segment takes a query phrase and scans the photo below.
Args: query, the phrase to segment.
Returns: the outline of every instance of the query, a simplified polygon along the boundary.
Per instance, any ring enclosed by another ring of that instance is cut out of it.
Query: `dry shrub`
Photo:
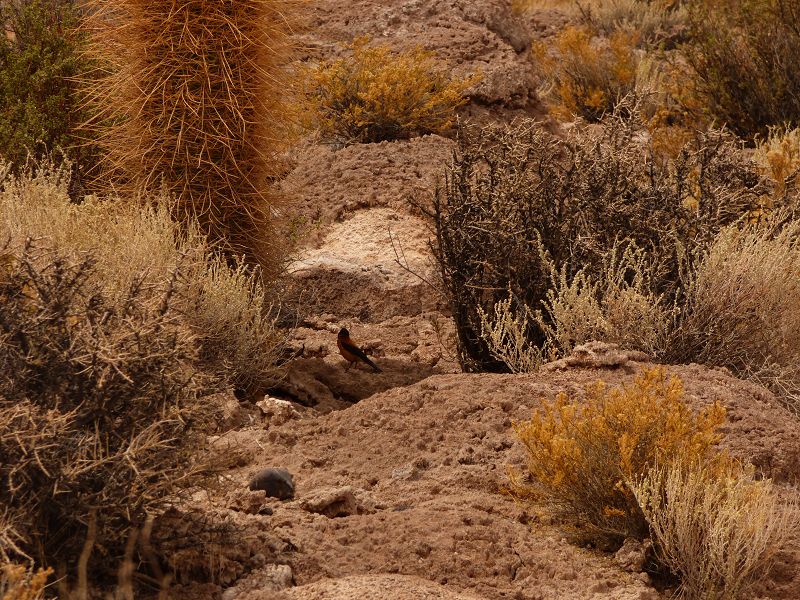
[[[678,307],[668,305],[664,298],[653,291],[657,288],[652,267],[645,252],[631,244],[624,247],[620,245],[614,246],[604,260],[599,273],[590,275],[586,268],[580,270],[569,279],[563,266],[560,273],[551,261],[551,285],[542,304],[542,310],[537,313],[537,321],[546,338],[545,346],[553,355],[567,355],[575,346],[594,340],[601,340],[640,350],[652,355],[662,352]]]
[[[702,254],[687,276],[685,300],[679,323],[662,355],[663,359],[670,362],[694,362],[727,367],[741,376],[754,379],[773,389],[794,412],[800,413],[800,308],[796,302],[800,295],[800,221],[793,220],[783,223],[782,212],[763,222],[742,228],[731,227],[723,231],[706,252]]]
[[[84,524],[96,510],[100,520],[98,550],[105,560],[123,545],[130,526],[174,497],[181,488],[196,482],[204,466],[199,454],[212,421],[211,408],[198,399],[202,381],[191,368],[197,351],[190,330],[184,323],[174,301],[174,278],[158,289],[139,279],[118,301],[90,286],[95,260],[91,255],[71,257],[31,244],[8,258],[0,287],[0,413],[0,453],[5,457],[0,472],[0,500],[17,539],[2,539],[2,550],[34,558],[45,564],[74,559],[83,543]]]
[[[264,287],[257,272],[242,264],[232,266],[221,256],[209,258],[206,271],[188,282],[184,295],[188,302],[187,318],[201,340],[203,361],[216,366],[230,383],[246,397],[262,392],[279,378],[277,365],[284,336],[277,327],[280,309],[278,298]]]
[[[719,437],[716,429],[724,422],[725,410],[717,403],[695,415],[684,403],[682,384],[677,378],[667,378],[662,368],[655,368],[641,373],[629,387],[610,389],[600,382],[587,388],[583,399],[573,399],[561,392],[553,402],[545,401],[530,421],[515,424],[514,429],[526,448],[529,481],[518,475],[512,478],[512,493],[540,504],[549,514],[564,522],[578,538],[608,547],[618,546],[627,536],[642,540],[649,535],[648,523],[628,482],[644,476],[657,464],[665,464],[679,457],[700,462],[723,463],[727,460],[714,449]]]
[[[758,208],[765,190],[752,163],[742,157],[737,142],[721,132],[710,132],[688,142],[674,161],[655,161],[632,120],[610,118],[592,132],[574,128],[563,137],[554,136],[534,121],[518,121],[509,127],[461,128],[458,150],[431,207],[422,207],[432,217],[437,235],[434,250],[456,326],[460,364],[466,370],[507,370],[482,339],[479,307],[490,316],[497,301],[512,298],[512,315],[527,308],[534,312],[542,309],[556,272],[570,286],[580,270],[588,280],[614,282],[614,276],[608,276],[610,252],[616,247],[621,258],[630,242],[647,255],[647,281],[634,282],[632,269],[615,266],[617,283],[609,288],[616,294],[614,328],[622,332],[625,312],[652,298],[660,298],[669,308],[675,303],[686,257],[708,244],[722,227]],[[543,351],[547,337],[540,326],[527,327],[526,340]],[[648,310],[638,310],[642,318],[652,319]],[[551,316],[544,314],[545,321],[554,326]]]
[[[629,484],[650,526],[658,561],[680,578],[680,585],[675,596],[688,600],[735,600],[755,597],[753,587],[765,579],[777,554],[787,547],[789,538],[800,524],[796,504],[784,504],[770,480],[754,480],[746,470],[732,464],[722,471],[686,460],[653,469],[638,481]]]
[[[19,564],[9,563],[0,566],[0,599],[5,600],[40,600],[44,598],[45,586],[48,578],[52,573],[52,569],[40,569],[36,571]]]
[[[131,528],[141,526],[147,514],[157,513],[202,478],[207,466],[203,451],[207,431],[217,427],[217,406],[201,397],[228,385],[259,386],[273,381],[279,336],[264,305],[268,294],[258,278],[245,267],[228,266],[193,228],[180,229],[170,218],[169,204],[152,202],[145,208],[116,199],[87,198],[81,205],[71,204],[66,191],[67,165],[58,170],[45,168],[3,181],[0,191],[0,231],[0,385],[0,546],[8,555],[31,556],[48,564],[71,563],[77,556],[93,511],[98,515],[94,573],[103,574],[118,564]]]
[[[493,357],[504,364],[513,373],[529,373],[534,371],[544,362],[545,352],[531,343],[529,339],[529,330],[533,326],[536,316],[531,314],[528,308],[524,306],[515,314],[511,297],[504,300],[500,300],[493,306],[493,314],[487,314],[480,305],[477,309],[481,330],[481,336]]]
[[[681,151],[694,136],[696,131],[704,131],[708,129],[712,121],[703,95],[697,87],[690,68],[677,52],[668,54],[651,54],[641,60],[637,84],[643,99],[642,111],[645,118],[645,124],[650,134],[654,157],[661,160],[675,160]]]
[[[185,2],[154,0],[100,0],[92,5],[88,27],[92,36],[93,55],[109,65],[88,89],[99,116],[86,127],[97,130],[103,150],[104,176],[130,197],[143,190],[147,198],[164,188],[178,199],[172,210],[181,219],[198,222],[202,232],[234,256],[244,254],[270,274],[277,270],[283,250],[274,236],[272,206],[278,198],[268,192],[270,182],[283,168],[279,155],[290,136],[287,121],[292,112],[285,98],[291,87],[285,66],[296,0],[242,0],[235,2],[196,0]]]
[[[680,0],[583,0],[578,2],[585,23],[593,29],[606,36],[612,36],[616,32],[621,30],[631,33],[637,33],[639,42],[645,46],[673,46],[680,40],[687,25],[688,16],[687,9]]]
[[[451,127],[455,118],[455,109],[467,102],[464,92],[477,81],[476,77],[455,81],[435,62],[433,54],[421,48],[395,53],[387,46],[368,46],[369,38],[358,38],[351,45],[352,54],[309,73],[310,87],[308,101],[323,138],[342,144],[374,142],[407,138],[413,135],[443,132]]]
[[[597,122],[605,115],[614,111],[622,100],[636,91],[636,81],[639,59],[636,49],[638,33],[619,30],[611,34],[609,38],[597,38],[591,28],[568,26],[555,39],[555,52],[551,52],[549,43],[541,42],[533,47],[535,57],[546,80],[551,84],[558,99],[556,111],[567,118],[578,115],[592,122]]]
[[[119,198],[87,197],[81,205],[71,203],[68,196],[69,164],[57,169],[44,163],[40,168],[26,171],[18,178],[10,177],[3,181],[0,193],[0,212],[8,217],[0,227],[0,236],[9,236],[19,247],[29,235],[46,238],[50,246],[68,255],[90,251],[96,261],[92,271],[97,279],[91,284],[100,286],[115,299],[125,294],[144,273],[149,285],[167,280],[175,269],[179,268],[175,299],[199,344],[206,367],[216,371],[232,384],[249,392],[267,388],[275,379],[274,367],[284,335],[275,326],[279,306],[277,297],[262,281],[257,270],[216,255],[196,227],[189,225],[178,230],[170,215],[172,208],[171,201],[163,198],[131,203]]]
[[[712,114],[741,136],[751,138],[757,135],[766,135],[769,127],[800,121],[800,64],[797,59],[800,54],[800,6],[793,0],[707,0],[687,4],[690,14],[690,42],[683,48]]]
[[[769,129],[769,133],[766,139],[756,141],[757,145],[754,155],[754,160],[763,174],[775,182],[775,195],[778,200],[794,187],[800,170],[800,128],[774,127]]]

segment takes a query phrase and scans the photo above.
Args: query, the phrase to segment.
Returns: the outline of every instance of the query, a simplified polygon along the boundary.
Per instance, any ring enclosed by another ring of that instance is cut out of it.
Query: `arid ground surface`
[[[453,346],[453,327],[435,284],[435,271],[428,245],[430,228],[414,205],[429,199],[453,150],[453,140],[432,135],[409,140],[333,148],[309,139],[292,154],[292,170],[280,185],[305,221],[301,248],[292,267],[293,292],[306,309],[291,344],[301,357],[291,363],[276,397],[242,405],[229,398],[229,430],[213,441],[219,452],[242,452],[244,459],[228,473],[219,493],[195,499],[203,511],[247,527],[247,543],[221,548],[216,558],[219,584],[178,584],[174,594],[185,598],[262,599],[578,599],[655,600],[665,596],[636,562],[636,551],[611,555],[570,544],[555,525],[503,493],[508,469],[523,465],[522,445],[515,440],[511,423],[528,418],[541,399],[563,391],[580,395],[585,385],[601,379],[612,385],[628,382],[645,365],[621,356],[614,367],[556,365],[530,376],[459,374]],[[548,36],[564,19],[558,12],[535,12],[520,20],[503,0],[379,1],[320,0],[310,9],[308,30],[298,34],[304,59],[319,60],[338,56],[354,36],[366,35],[399,49],[420,44],[433,51],[455,75],[482,74],[463,117],[484,120],[508,120],[519,114],[543,116],[528,51],[532,36]],[[695,409],[718,400],[728,409],[725,445],[794,495],[800,476],[800,423],[765,390],[721,371],[691,365],[668,368],[684,381],[688,400]],[[760,595],[777,600],[800,598],[800,555],[782,556]],[[293,500],[277,500],[246,489],[251,475],[266,467],[285,467],[293,476],[297,491]],[[336,350],[336,332],[344,325],[384,371],[379,374],[347,366]],[[186,547],[184,564],[204,560]]]

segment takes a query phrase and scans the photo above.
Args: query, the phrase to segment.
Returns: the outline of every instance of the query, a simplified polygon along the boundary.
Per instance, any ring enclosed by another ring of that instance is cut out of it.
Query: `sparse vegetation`
[[[625,311],[634,310],[643,320],[632,327],[647,325],[635,334],[644,336],[641,349],[650,349],[663,326],[652,324],[658,314],[670,315],[689,256],[711,243],[720,230],[761,207],[766,190],[754,166],[741,155],[735,139],[721,132],[712,132],[687,142],[675,161],[653,161],[646,144],[636,138],[636,119],[607,118],[599,132],[572,130],[563,138],[553,136],[535,122],[519,121],[510,127],[466,128],[459,133],[459,151],[429,211],[436,229],[435,253],[456,324],[460,361],[464,370],[506,370],[483,340],[480,313],[492,315],[496,302],[510,298],[512,313],[543,311],[547,301],[553,310],[528,321],[525,339],[544,352],[548,340],[560,342],[556,351],[566,351],[576,338],[566,325],[565,300],[550,296],[552,289],[573,290],[586,300],[591,287],[601,283],[617,297],[597,300],[619,311],[618,318],[608,315],[601,329],[622,335]],[[621,261],[632,243],[641,254],[632,265]],[[659,299],[667,309],[644,309],[642,303]],[[637,265],[648,272],[635,273]]]
[[[622,389],[608,388],[600,382],[586,389],[584,399],[571,398],[562,393],[554,401],[543,401],[542,406],[529,421],[515,424],[515,430],[527,452],[527,478],[519,474],[512,478],[512,492],[519,497],[535,501],[580,539],[613,548],[629,537],[644,539],[649,535],[649,523],[628,482],[646,476],[655,465],[668,464],[680,457],[710,465],[725,464],[728,459],[714,448],[720,437],[717,431],[724,420],[725,410],[717,403],[696,415],[684,404],[682,383],[675,378],[668,378],[662,368],[655,368],[642,374],[630,385]]]
[[[800,373],[796,367],[800,362],[800,312],[793,302],[800,292],[800,283],[796,276],[800,269],[800,223],[794,220],[785,221],[780,214],[761,223],[742,228],[732,227],[725,229],[687,274],[685,302],[680,320],[661,356],[668,362],[693,362],[727,367],[740,376],[753,379],[774,390],[792,411],[800,414]]]
[[[310,73],[309,105],[323,138],[342,144],[374,142],[407,138],[413,135],[444,132],[453,125],[456,109],[467,101],[463,93],[478,80],[474,77],[455,81],[436,63],[432,54],[420,48],[402,52],[394,52],[387,46],[370,46],[368,38],[359,38],[352,43],[350,56],[337,60]]]
[[[617,31],[625,31],[631,34],[635,34],[641,45],[651,47],[668,45],[672,46],[683,37],[687,26],[688,12],[682,0],[578,0],[577,5],[586,24],[596,31],[610,37]]]
[[[800,63],[796,60],[800,53],[800,7],[792,0],[706,0],[687,3],[690,16],[690,41],[683,47],[686,57],[693,70],[710,113],[718,120],[744,138],[751,139],[757,135],[767,135],[769,127],[800,121]]]
[[[755,597],[753,586],[763,581],[778,553],[787,548],[789,538],[800,523],[795,502],[782,500],[770,480],[757,480],[745,469],[731,462],[721,471],[686,458],[651,469],[644,477],[629,485],[648,522],[655,544],[657,560],[679,576],[680,585],[675,596],[689,600],[737,600]]]
[[[242,266],[228,266],[193,228],[178,230],[164,201],[144,210],[121,200],[88,198],[82,205],[71,204],[66,192],[67,165],[55,170],[47,167],[2,181],[0,211],[9,218],[0,225],[2,244],[0,274],[0,416],[0,453],[5,457],[0,468],[0,547],[6,556],[34,558],[42,564],[72,563],[79,555],[91,514],[97,514],[96,560],[111,569],[118,563],[132,528],[141,527],[147,513],[155,513],[199,481],[210,467],[203,452],[207,432],[216,429],[218,405],[202,398],[226,385],[263,385],[272,375],[280,339],[263,304],[268,295],[254,274]],[[240,343],[252,354],[241,354]]]
[[[545,78],[550,81],[558,98],[557,111],[566,116],[577,115],[596,123],[605,115],[614,112],[624,99],[635,93],[639,58],[636,49],[639,34],[633,31],[617,30],[607,38],[596,37],[590,28],[569,26],[560,33],[555,42],[555,51],[551,53],[549,44],[541,42],[533,48],[537,63]]]
[[[646,352],[660,362],[717,365],[774,390],[786,407],[800,415],[800,187],[800,7],[792,0],[511,0],[516,15],[534,6],[561,7],[564,13],[538,22],[533,55],[553,107],[569,124],[522,119],[500,126],[507,115],[539,111],[529,74],[490,69],[497,105],[468,107],[486,127],[456,121],[480,75],[455,76],[420,46],[402,51],[357,37],[339,59],[306,70],[288,63],[299,0],[212,1],[101,0],[77,9],[74,0],[0,0],[0,379],[0,600],[37,600],[53,594],[83,598],[118,575],[117,597],[134,598],[137,569],[148,568],[145,584],[166,598],[170,581],[233,583],[292,552],[294,541],[259,527],[247,530],[254,544],[238,544],[239,523],[255,524],[272,509],[242,487],[206,496],[221,467],[238,459],[234,445],[209,448],[220,428],[248,416],[222,404],[223,389],[252,400],[275,381],[282,343],[278,281],[289,245],[279,239],[278,219],[296,237],[306,218],[322,224],[364,204],[346,202],[312,216],[282,215],[279,192],[291,153],[285,151],[302,118],[324,144],[343,145],[403,139],[430,133],[455,134],[453,159],[432,199],[415,192],[414,206],[431,218],[436,237],[432,247],[456,329],[458,357],[463,371],[530,372],[596,338]],[[656,566],[680,578],[676,595],[687,600],[750,599],[800,523],[795,490],[780,490],[719,448],[726,411],[718,401],[694,412],[685,401],[681,382],[657,366],[620,389],[598,382],[579,393],[544,399],[530,420],[513,424],[528,458],[524,472],[511,474],[510,494],[531,503],[582,543],[613,550],[627,538],[652,539]],[[470,28],[485,20],[486,33],[469,51],[522,64],[531,32],[491,2],[487,8],[457,4]],[[89,195],[69,193],[74,156],[91,168],[96,155],[75,132],[78,122],[103,148]],[[307,366],[326,369],[324,331],[342,314],[309,319]],[[389,25],[427,10],[422,2],[381,13]],[[270,426],[300,415],[271,398]],[[420,330],[413,361],[428,362],[426,346],[433,332]],[[478,468],[485,454],[469,447],[456,460]],[[417,300],[392,288],[392,314]],[[296,442],[289,426],[268,434],[277,445]],[[343,34],[310,48],[306,58],[325,55]],[[283,392],[314,395],[313,385],[292,381]],[[423,438],[415,446],[424,453],[444,437]],[[75,86],[81,76],[89,89],[84,105]],[[301,88],[289,76],[294,69],[308,76]],[[302,469],[328,461],[321,456],[302,461]],[[295,109],[286,93],[294,90],[303,98]],[[498,411],[496,431],[509,424]],[[89,54],[79,52],[89,35]]]

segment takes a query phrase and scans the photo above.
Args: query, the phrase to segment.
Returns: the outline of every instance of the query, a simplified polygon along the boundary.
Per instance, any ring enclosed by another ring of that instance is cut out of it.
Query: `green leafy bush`
[[[73,0],[23,0],[19,2],[3,2],[0,6],[0,23],[5,24],[6,34],[0,36],[0,156],[18,166],[24,164],[30,152],[36,157],[60,147],[74,158],[88,164],[92,159],[90,149],[78,147],[82,142],[78,128],[88,115],[83,108],[76,78],[85,75],[90,65],[81,53],[83,38],[75,29],[78,19]]]

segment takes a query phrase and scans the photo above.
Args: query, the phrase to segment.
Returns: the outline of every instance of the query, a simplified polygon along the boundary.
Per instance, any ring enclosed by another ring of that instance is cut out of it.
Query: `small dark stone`
[[[283,500],[294,498],[294,485],[292,476],[286,469],[280,468],[267,468],[256,473],[249,483],[249,490],[262,490],[266,492],[267,497],[273,497]]]

